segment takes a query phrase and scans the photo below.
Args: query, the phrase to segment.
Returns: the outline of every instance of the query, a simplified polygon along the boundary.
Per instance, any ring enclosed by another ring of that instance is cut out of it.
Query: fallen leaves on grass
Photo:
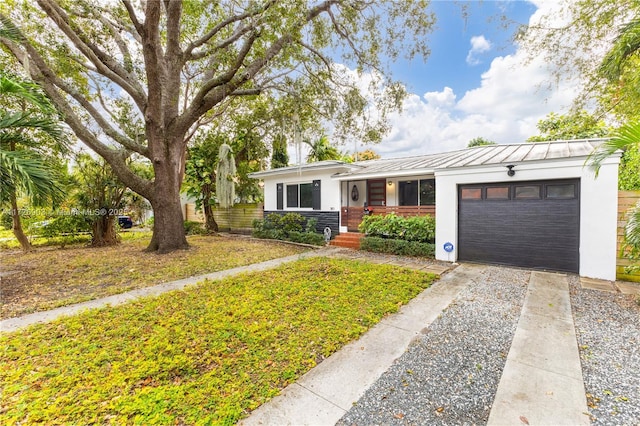
[[[237,237],[217,236],[194,236],[187,238],[192,248],[161,255],[143,252],[150,237],[149,233],[146,239],[137,239],[124,242],[117,246],[100,248],[80,247],[61,249],[39,249],[29,253],[3,253],[2,268],[6,275],[2,281],[2,305],[0,309],[0,318],[6,318],[80,302],[196,275],[214,272],[299,253],[307,250],[296,246]]]
[[[430,285],[433,275],[388,265],[375,265],[349,260],[314,258],[299,261],[266,272],[246,274],[150,298],[111,308],[89,311],[45,325],[38,325],[0,337],[0,386],[4,389],[0,423],[54,423],[87,424],[91,423],[232,424],[263,403],[316,364],[317,358],[328,356]]]

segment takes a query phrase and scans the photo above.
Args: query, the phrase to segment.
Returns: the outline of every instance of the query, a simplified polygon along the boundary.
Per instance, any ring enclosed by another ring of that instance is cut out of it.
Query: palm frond
[[[629,245],[636,248],[640,248],[640,201],[635,206],[635,207],[630,210],[628,214],[627,223],[625,227],[625,242]]]
[[[56,110],[53,104],[47,96],[43,93],[41,88],[36,83],[29,81],[10,77],[6,75],[0,75],[0,96],[11,96],[25,100],[42,112],[46,114],[56,114]]]
[[[628,123],[613,131],[611,139],[608,140],[595,149],[587,158],[587,162],[595,171],[597,175],[602,164],[605,160],[616,152],[625,150],[628,147],[636,144],[640,144],[640,122],[635,123]]]
[[[59,202],[63,196],[63,192],[59,185],[55,184],[56,180],[44,163],[37,158],[31,155],[26,151],[12,151],[0,150],[0,184],[2,188],[2,192],[1,196],[4,202],[9,193],[15,192],[22,192],[36,205],[42,205],[48,201]]]
[[[60,122],[52,118],[26,113],[19,112],[11,114],[0,114],[0,143],[13,140],[27,146],[39,147],[40,143],[37,137],[30,137],[28,133],[33,132],[50,137],[56,144],[61,151],[65,151],[68,147],[69,141],[66,133]]]
[[[0,14],[0,37],[1,37],[17,42],[22,42],[24,39],[24,37],[18,28],[9,18],[4,15]]]
[[[611,81],[616,81],[621,75],[627,61],[632,55],[640,50],[640,19],[635,19],[622,27],[611,49],[604,58],[600,66],[599,71],[601,75]]]

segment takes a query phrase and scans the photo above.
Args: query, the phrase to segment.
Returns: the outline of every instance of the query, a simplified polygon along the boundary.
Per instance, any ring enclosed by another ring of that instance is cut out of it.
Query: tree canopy
[[[584,110],[574,111],[569,114],[564,114],[560,115],[553,112],[549,113],[545,119],[539,120],[536,126],[540,134],[529,137],[526,141],[534,142],[561,140],[589,139],[606,137],[610,134],[612,130],[603,120],[598,118]]]
[[[638,73],[638,50],[640,15],[640,2],[633,0],[583,0],[557,2],[558,7],[534,24],[521,29],[517,38],[519,42],[525,45],[529,54],[529,61],[539,57],[544,58],[556,81],[569,78],[576,79],[580,82],[580,92],[576,94],[575,107],[581,109],[593,105],[593,101],[597,101],[598,115],[604,116],[608,113],[622,122],[639,118],[637,105],[640,100],[640,73]]]
[[[394,2],[296,1],[236,2],[130,1],[113,2],[36,0],[10,0],[0,4],[0,44],[47,93],[79,140],[105,159],[123,183],[150,201],[155,213],[154,233],[148,250],[164,252],[186,247],[179,194],[184,168],[187,144],[199,127],[227,113],[236,98],[274,91],[300,116],[334,120],[337,137],[356,132],[361,139],[378,140],[386,130],[386,113],[399,107],[405,93],[401,85],[388,78],[386,62],[402,56],[428,56],[427,36],[435,22],[426,0]],[[127,159],[133,153],[146,157],[154,167],[154,179],[145,178],[129,167]],[[350,75],[367,72],[372,90],[366,96]],[[367,119],[372,102],[376,104],[376,120]]]
[[[470,140],[467,146],[468,147],[484,146],[489,145],[496,145],[496,142],[486,139],[482,137],[477,137]]]

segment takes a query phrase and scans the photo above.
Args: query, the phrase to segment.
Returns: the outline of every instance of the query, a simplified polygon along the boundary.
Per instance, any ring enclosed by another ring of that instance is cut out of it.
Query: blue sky
[[[526,63],[530,55],[523,46],[517,45],[511,40],[518,25],[538,22],[540,16],[557,14],[558,1],[531,0],[527,1],[494,1],[470,2],[434,1],[431,6],[437,17],[437,29],[430,35],[429,43],[432,53],[425,63],[421,58],[411,62],[399,61],[391,67],[394,78],[404,83],[409,93],[402,113],[391,116],[392,130],[379,145],[368,147],[359,146],[358,149],[372,148],[385,158],[408,156],[463,149],[473,137],[482,137],[500,143],[521,143],[531,136],[537,134],[536,123],[550,112],[566,113],[577,92],[577,82],[569,80],[548,88],[548,82],[552,81],[551,71],[540,56]],[[467,17],[463,18],[462,5],[466,5]],[[505,27],[500,17],[506,17],[509,24]],[[354,147],[344,146],[345,150],[352,152]]]
[[[441,90],[445,86],[451,87],[458,94],[479,86],[481,82],[481,73],[486,70],[494,56],[512,54],[516,49],[512,41],[512,37],[518,25],[526,24],[536,8],[533,4],[525,1],[494,1],[470,2],[434,1],[431,6],[437,17],[436,28],[429,39],[432,53],[426,62],[419,58],[411,62],[400,61],[392,66],[394,77],[404,82],[409,90],[419,93]],[[502,25],[500,17],[504,15],[508,17],[509,21],[506,28]],[[472,48],[472,38],[480,39],[477,43],[477,50],[470,52]],[[468,15],[464,17],[462,12],[463,4]]]

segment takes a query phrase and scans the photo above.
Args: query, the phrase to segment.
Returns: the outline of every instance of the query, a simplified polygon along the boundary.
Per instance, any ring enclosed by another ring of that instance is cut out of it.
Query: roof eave
[[[285,175],[295,173],[324,170],[341,169],[354,169],[362,167],[340,161],[332,161],[330,162],[308,163],[308,164],[292,166],[250,173],[248,176],[251,178],[260,179],[267,177]]]
[[[413,169],[394,171],[390,171],[371,173],[357,174],[346,174],[342,175],[340,174],[332,176],[332,179],[339,181],[347,181],[371,179],[392,178],[398,177],[417,176],[434,174],[435,169],[431,168],[426,169]]]

